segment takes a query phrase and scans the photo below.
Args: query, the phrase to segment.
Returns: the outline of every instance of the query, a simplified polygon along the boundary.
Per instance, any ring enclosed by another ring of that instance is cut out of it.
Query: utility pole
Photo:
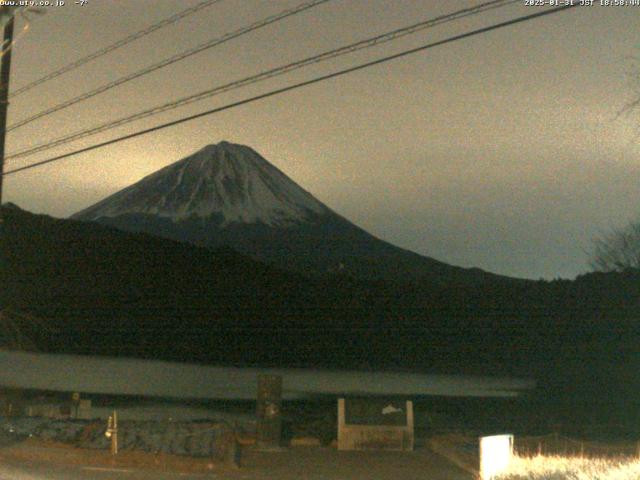
[[[4,232],[2,208],[2,191],[4,167],[5,145],[9,85],[11,54],[11,45],[13,41],[13,30],[14,22],[12,9],[6,6],[0,7],[0,20],[2,23],[4,32],[3,37],[2,50],[4,54],[0,60],[0,270],[5,270]],[[7,404],[7,392],[5,388],[0,393],[0,402]],[[3,306],[0,302],[0,323],[5,322]],[[4,414],[11,413],[11,403],[8,403],[9,411],[1,412]]]
[[[5,144],[7,120],[8,100],[10,72],[11,54],[11,48],[13,40],[14,17],[13,16],[14,11],[9,6],[2,6],[0,9],[0,19],[3,25],[3,37],[2,50],[3,54],[0,60],[0,269],[4,270],[6,268],[4,258],[4,231],[2,205],[2,189],[4,177],[4,168]],[[4,316],[3,305],[0,303],[0,323],[4,321]]]
[[[4,6],[0,8],[0,18],[4,23],[2,48],[3,54],[0,63],[0,207],[2,204],[3,180],[4,167],[5,146],[7,119],[10,72],[11,56],[11,50],[13,39],[14,21],[13,12],[11,7]],[[0,239],[2,238],[3,222],[2,214],[0,209]]]

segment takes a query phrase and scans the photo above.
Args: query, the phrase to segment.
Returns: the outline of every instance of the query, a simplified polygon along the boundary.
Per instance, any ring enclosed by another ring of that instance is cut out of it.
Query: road
[[[27,444],[18,444],[0,448],[0,480],[192,480],[207,479],[230,480],[358,480],[364,478],[371,480],[395,480],[399,478],[410,480],[472,480],[474,476],[458,468],[441,456],[426,448],[422,448],[414,452],[342,452],[333,448],[315,447],[286,448],[276,452],[260,452],[250,449],[243,453],[242,466],[238,468],[213,465],[208,469],[207,460],[179,459],[181,463],[165,468],[165,462],[172,459],[163,459],[160,464],[148,464],[134,463],[132,467],[122,462],[127,460],[125,455],[119,456],[118,461],[109,463],[112,459],[107,452],[89,451],[77,449],[40,447]]]
[[[27,462],[3,459],[0,468],[0,480],[7,480],[121,480],[174,480],[178,479],[187,480],[225,478],[212,474],[163,473],[155,471],[146,471],[130,469],[67,465],[60,465],[42,462]]]

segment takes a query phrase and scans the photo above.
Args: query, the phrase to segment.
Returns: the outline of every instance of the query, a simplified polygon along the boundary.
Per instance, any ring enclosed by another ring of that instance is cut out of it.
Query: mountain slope
[[[190,156],[150,175],[73,216],[77,220],[94,221],[128,231],[142,232],[208,247],[230,246],[237,251],[290,270],[316,274],[342,270],[363,278],[423,279],[442,284],[462,277],[474,281],[500,278],[477,269],[463,269],[396,247],[371,235],[331,210],[299,186],[249,147],[222,142],[216,145],[210,145]]]
[[[227,249],[215,251],[144,234],[128,233],[93,223],[54,219],[13,208],[4,208],[5,230],[0,250],[0,307],[44,321],[49,329],[35,338],[41,348],[58,353],[102,354],[232,365],[260,365],[367,368],[420,369],[440,373],[518,374],[518,367],[531,364],[529,351],[518,348],[506,357],[502,346],[497,350],[486,341],[522,333],[511,315],[497,321],[491,316],[511,310],[529,283],[487,288],[461,285],[437,286],[410,289],[383,282],[366,282],[340,272],[310,278],[273,268]],[[538,335],[533,327],[527,338]],[[496,303],[492,299],[510,299]]]

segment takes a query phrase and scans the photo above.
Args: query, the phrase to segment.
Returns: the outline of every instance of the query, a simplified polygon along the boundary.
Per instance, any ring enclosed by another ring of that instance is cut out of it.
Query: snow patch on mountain
[[[304,221],[315,215],[329,214],[329,209],[253,150],[246,146],[222,142],[215,145],[209,145],[197,152],[144,178],[131,186],[76,214],[72,218],[87,220],[96,220],[102,217],[115,217],[128,214],[146,214],[167,218],[177,222],[195,217],[206,218],[220,215],[223,226],[233,223],[262,223],[273,226],[282,226]]]

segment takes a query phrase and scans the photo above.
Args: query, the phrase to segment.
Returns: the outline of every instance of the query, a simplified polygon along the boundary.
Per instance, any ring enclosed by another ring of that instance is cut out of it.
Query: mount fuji
[[[127,231],[140,232],[212,248],[227,247],[285,269],[311,274],[341,271],[357,277],[376,279],[430,280],[438,283],[464,279],[480,280],[499,277],[476,269],[462,269],[394,246],[373,236],[333,211],[302,188],[251,148],[225,141],[207,146],[195,153],[144,178],[136,183],[73,215],[72,219],[96,222]]]

